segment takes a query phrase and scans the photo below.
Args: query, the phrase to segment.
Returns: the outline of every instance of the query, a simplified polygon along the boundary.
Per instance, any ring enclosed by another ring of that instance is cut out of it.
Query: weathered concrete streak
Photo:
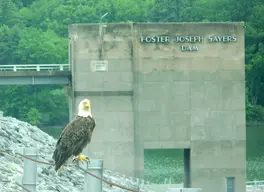
[[[191,182],[191,187],[203,188],[203,192],[223,192],[226,187],[226,177],[235,176],[236,192],[245,192],[245,172],[246,168],[245,149],[245,83],[244,60],[244,30],[243,23],[141,23],[117,24],[111,23],[102,27],[102,37],[99,32],[100,28],[99,24],[86,24],[70,25],[69,30],[70,41],[75,47],[73,57],[73,89],[72,114],[76,114],[75,110],[79,101],[88,96],[92,103],[92,111],[97,123],[92,142],[86,150],[93,157],[103,158],[108,168],[143,177],[144,171],[144,149],[171,148],[190,148]],[[190,44],[199,45],[199,50],[192,52],[181,52],[180,46],[187,43],[169,43],[165,44],[141,43],[140,36],[156,36],[163,35],[171,37],[181,35],[186,36],[190,35],[207,37],[212,36],[236,36],[237,41],[228,43],[209,43],[205,38],[203,42]],[[91,60],[108,60],[108,72],[93,72]],[[85,97],[84,93],[94,93]]]

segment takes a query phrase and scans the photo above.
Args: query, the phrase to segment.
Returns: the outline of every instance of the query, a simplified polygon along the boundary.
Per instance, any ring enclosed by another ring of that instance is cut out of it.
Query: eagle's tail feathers
[[[55,159],[55,171],[58,171],[61,167],[69,158],[70,157],[66,150],[61,148],[61,147],[58,146],[55,150],[53,156],[54,161]]]

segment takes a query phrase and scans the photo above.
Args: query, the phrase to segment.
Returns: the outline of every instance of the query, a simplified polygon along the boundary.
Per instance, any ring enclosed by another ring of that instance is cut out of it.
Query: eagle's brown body
[[[57,171],[72,155],[76,156],[79,155],[91,140],[92,134],[95,127],[95,122],[93,118],[89,116],[87,117],[83,117],[77,116],[74,120],[67,125],[61,134],[57,142],[56,147],[56,148],[53,154],[53,158],[55,161],[55,170]]]

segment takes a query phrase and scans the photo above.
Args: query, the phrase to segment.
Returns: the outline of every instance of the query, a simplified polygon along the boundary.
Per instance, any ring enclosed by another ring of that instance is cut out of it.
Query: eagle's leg
[[[81,154],[77,155],[79,156],[73,158],[74,163],[76,161],[84,161],[89,163],[90,159],[88,156],[85,156]]]

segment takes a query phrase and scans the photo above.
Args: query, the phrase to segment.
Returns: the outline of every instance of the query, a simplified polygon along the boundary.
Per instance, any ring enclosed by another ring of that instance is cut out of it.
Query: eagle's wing
[[[89,121],[86,119],[82,117],[77,117],[65,127],[58,140],[56,146],[56,148],[53,154],[53,158],[55,161],[55,169],[56,171],[73,155],[78,155],[89,142],[90,142],[93,130],[95,126],[94,119],[89,117]]]
[[[66,125],[64,129],[61,133],[61,135],[60,135],[58,140],[56,144],[56,148],[60,142],[61,139],[64,134],[65,130],[69,128],[67,127],[71,127],[71,123],[72,124],[79,121],[80,119],[78,116],[74,118],[71,122]]]

